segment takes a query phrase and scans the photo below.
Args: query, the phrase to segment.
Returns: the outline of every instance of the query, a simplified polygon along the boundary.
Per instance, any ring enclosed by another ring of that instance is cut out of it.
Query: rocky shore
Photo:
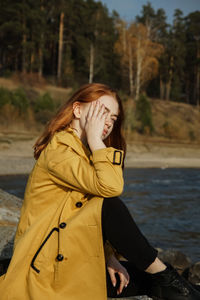
[[[22,201],[21,199],[15,196],[11,195],[0,189],[0,245],[0,275],[5,273],[9,264],[10,258],[12,257],[13,247],[13,242],[16,229],[20,214],[20,209]],[[173,249],[164,250],[158,249],[160,259],[171,264],[175,269],[192,283],[200,286],[200,262],[192,262],[189,257],[182,253]],[[135,297],[124,298],[120,298],[123,300],[127,299],[132,300],[149,300],[148,296],[133,296]],[[116,298],[107,298],[110,300],[114,300]]]
[[[154,143],[150,141],[128,143],[127,154],[125,161],[125,167],[143,168],[154,167],[160,168],[181,167],[191,167],[200,168],[200,149],[199,145],[191,145],[187,144],[183,145],[172,143],[173,144],[159,143]],[[33,155],[33,146],[37,137],[24,134],[21,135],[9,134],[10,135],[0,134],[0,175],[21,174],[29,174],[35,162]],[[0,271],[0,275],[5,273],[9,264],[10,259],[12,255],[14,237],[20,213],[20,209],[22,200],[5,192],[0,190]],[[179,273],[184,275],[189,281],[200,286],[200,262],[193,262],[186,256],[184,254],[173,249],[163,250],[159,249],[159,257],[164,261],[168,262],[177,269]],[[133,296],[135,297],[121,298],[123,300],[151,300],[146,296]],[[115,298],[109,298],[110,300],[114,300]]]

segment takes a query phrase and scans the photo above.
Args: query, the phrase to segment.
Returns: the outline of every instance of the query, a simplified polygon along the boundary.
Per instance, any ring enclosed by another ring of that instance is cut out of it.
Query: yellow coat
[[[123,152],[112,147],[96,150],[91,154],[71,128],[55,134],[48,146],[43,150],[29,177],[14,242],[14,252],[7,273],[0,277],[0,300],[103,300],[107,299],[105,259],[101,227],[101,210],[104,197],[111,197],[121,195],[123,188],[123,176],[122,172]]]

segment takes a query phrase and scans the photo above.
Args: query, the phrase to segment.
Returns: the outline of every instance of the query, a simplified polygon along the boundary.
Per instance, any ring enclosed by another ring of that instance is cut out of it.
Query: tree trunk
[[[164,99],[165,91],[165,85],[162,79],[161,80],[161,75],[160,77],[160,99]]]
[[[138,39],[136,53],[136,57],[137,61],[136,63],[137,67],[136,76],[136,101],[139,97],[141,86],[141,79],[142,63],[142,57],[140,49],[141,47],[141,41],[142,40]]]
[[[123,30],[122,28],[123,32],[123,37],[122,35],[123,41],[123,53],[126,53],[127,44],[126,39],[126,27],[124,22],[123,25]]]
[[[90,59],[89,74],[89,83],[92,83],[93,82],[94,72],[94,45],[91,41],[90,48]]]
[[[19,71],[18,70],[18,55],[16,55],[15,62],[15,72]]]
[[[133,64],[132,49],[131,42],[129,42],[129,79],[130,91],[130,95],[132,96],[134,91],[133,78]]]
[[[33,71],[33,64],[35,60],[34,52],[31,53],[30,62],[30,73],[34,72]]]
[[[167,83],[166,84],[166,100],[170,100],[171,86],[173,74],[174,56],[173,58],[173,55],[170,59],[170,64],[169,75],[169,79]]]
[[[22,15],[22,26],[23,30],[22,45],[22,72],[23,74],[26,73],[27,69],[26,56],[27,55],[26,50],[27,37],[26,32],[26,23],[24,15]]]
[[[58,54],[58,58],[57,75],[57,80],[59,84],[61,77],[62,58],[63,50],[63,39],[64,23],[64,12],[61,12],[60,16],[59,33],[59,43]]]
[[[44,40],[44,33],[42,28],[41,39],[41,41],[39,47],[38,56],[39,54],[39,63],[38,74],[38,78],[41,79],[43,75],[43,56]],[[40,9],[42,13],[44,11],[43,0],[41,0],[41,5]]]
[[[27,37],[25,33],[23,34],[22,49],[22,72],[23,74],[26,73],[26,47]]]
[[[43,51],[44,39],[44,35],[42,32],[41,37],[41,43],[39,49],[39,54],[38,52],[39,57],[39,61],[38,76],[40,78],[42,78],[43,74]]]

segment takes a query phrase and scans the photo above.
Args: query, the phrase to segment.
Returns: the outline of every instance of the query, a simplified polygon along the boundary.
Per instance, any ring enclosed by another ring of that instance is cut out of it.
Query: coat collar
[[[64,130],[59,132],[58,132],[57,136],[59,141],[64,144],[71,147],[72,149],[80,155],[89,158],[91,154],[91,152],[83,143],[75,132],[72,128],[68,128]]]

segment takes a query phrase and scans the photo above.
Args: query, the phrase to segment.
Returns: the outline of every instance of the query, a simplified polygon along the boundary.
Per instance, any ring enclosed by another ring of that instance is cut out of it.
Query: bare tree
[[[90,48],[90,59],[89,74],[89,83],[92,83],[93,82],[94,72],[94,45],[91,41]]]
[[[64,24],[64,12],[61,12],[60,16],[59,31],[59,40],[58,55],[58,59],[57,74],[57,78],[58,82],[60,82],[61,76],[62,59],[63,53],[63,40]]]
[[[130,91],[130,95],[133,95],[134,94],[134,90],[133,75],[133,54],[131,42],[129,40],[129,81]]]

